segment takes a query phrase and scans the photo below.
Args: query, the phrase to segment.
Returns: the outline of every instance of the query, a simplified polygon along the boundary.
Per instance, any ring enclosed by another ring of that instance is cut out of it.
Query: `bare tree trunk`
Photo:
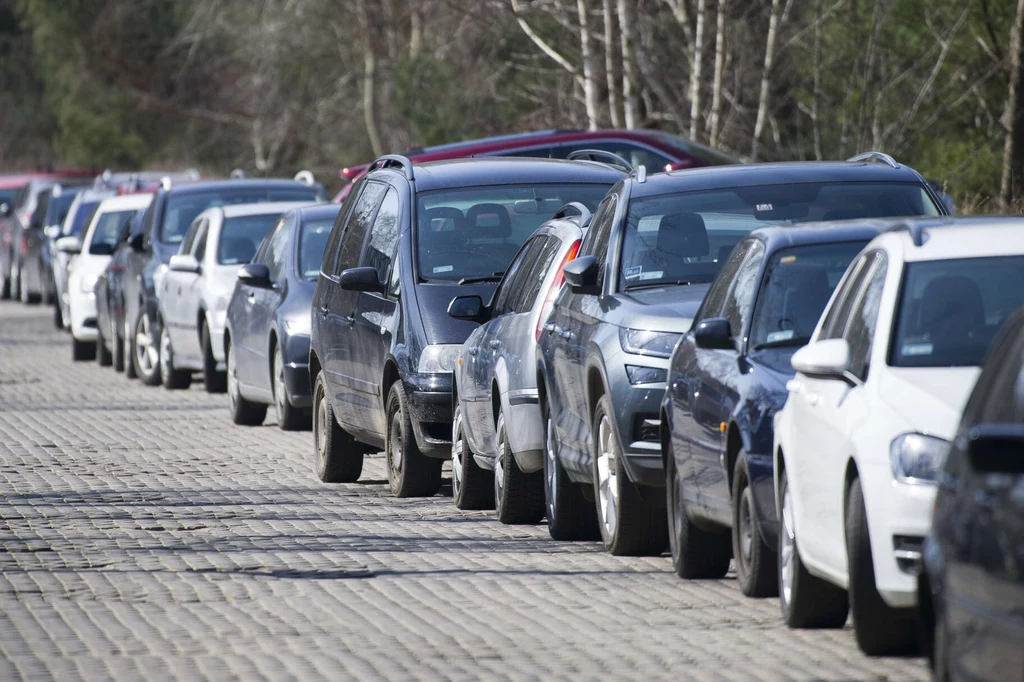
[[[410,26],[409,53],[410,57],[414,58],[418,57],[422,48],[423,38],[422,3],[418,0],[409,0]]]
[[[706,0],[698,0],[695,35],[693,46],[693,58],[691,66],[689,91],[690,101],[690,124],[689,137],[693,140],[697,139],[699,127],[701,90],[700,86],[703,58],[703,49],[706,8]]]
[[[713,82],[711,114],[710,119],[709,144],[713,147],[718,146],[721,126],[722,93],[725,58],[725,23],[728,0],[718,0],[716,28],[716,49]]]
[[[1017,0],[1015,18],[1011,31],[1009,51],[1009,76],[1008,91],[1004,107],[1003,124],[1005,131],[1004,149],[1000,196],[1001,209],[1009,210],[1013,201],[1021,196],[1020,183],[1024,167],[1024,108],[1024,89],[1022,81],[1022,31],[1024,31],[1024,0]]]
[[[358,0],[356,7],[361,30],[365,40],[364,53],[364,69],[362,90],[364,119],[368,139],[375,156],[381,155],[383,150],[376,121],[375,101],[376,81],[376,57],[374,53],[370,22],[366,6],[366,0]]]
[[[774,63],[775,51],[779,29],[789,5],[789,0],[787,0],[784,8],[782,0],[772,0],[764,62],[762,71],[757,113],[753,135],[751,161],[757,161],[758,157],[760,139],[767,119],[769,93],[771,82],[771,70]]]
[[[616,128],[621,127],[621,116],[620,111],[622,105],[616,76],[614,44],[614,16],[612,6],[612,0],[603,0],[603,9],[605,52],[605,67],[608,92],[608,99],[611,127]]]
[[[636,77],[635,62],[633,54],[633,26],[628,4],[628,0],[617,0],[617,5],[620,33],[623,70],[622,74],[624,109],[624,124],[627,129],[635,128],[637,124],[638,99],[636,92]]]
[[[598,126],[598,108],[596,86],[594,76],[594,61],[589,24],[589,10],[587,0],[577,0],[577,5],[580,33],[580,38],[583,68],[583,82],[584,98],[589,130],[596,130]]]
[[[821,134],[819,114],[819,108],[821,96],[821,83],[822,53],[821,32],[822,10],[822,0],[817,0],[816,22],[814,29],[813,83],[811,110],[814,152],[816,160],[823,160],[823,155],[821,145]]]

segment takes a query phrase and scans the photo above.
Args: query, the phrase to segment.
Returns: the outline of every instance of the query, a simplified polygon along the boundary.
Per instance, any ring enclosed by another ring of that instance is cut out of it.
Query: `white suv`
[[[789,398],[775,420],[776,498],[780,510],[779,557],[780,594],[784,618],[790,627],[841,627],[852,610],[858,644],[868,654],[907,652],[915,648],[914,608],[922,542],[930,528],[937,476],[982,362],[1003,321],[1024,301],[1024,220],[987,218],[909,220],[874,239],[851,265],[833,295],[809,343],[791,358],[797,376],[788,383]]]

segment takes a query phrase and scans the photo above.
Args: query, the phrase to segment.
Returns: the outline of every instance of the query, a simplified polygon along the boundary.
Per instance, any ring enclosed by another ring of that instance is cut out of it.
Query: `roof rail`
[[[882,152],[876,151],[868,151],[849,158],[846,162],[880,162],[885,164],[894,169],[898,169],[902,166],[891,156]]]
[[[315,178],[311,171],[305,170],[299,170],[294,177],[295,181],[304,183],[305,184],[311,186],[315,184]]]
[[[551,219],[560,219],[568,216],[572,212],[579,214],[580,218],[579,224],[583,227],[592,217],[592,212],[583,204],[579,202],[569,202],[556,211]]]
[[[400,167],[403,171],[406,178],[411,181],[415,180],[412,162],[406,156],[395,154],[389,154],[378,157],[369,167],[367,172],[383,168],[391,168]]]
[[[909,232],[912,242],[916,248],[923,246],[925,235],[925,226],[917,222],[902,222],[887,229],[886,232],[892,232],[905,231]]]
[[[163,176],[160,180],[160,187],[164,190],[170,190],[172,186],[172,181],[170,176]]]
[[[623,168],[627,173],[633,169],[632,165],[622,157],[611,152],[597,149],[582,149],[571,152],[567,157],[568,160],[585,160],[592,161]]]
[[[642,184],[646,182],[647,176],[647,170],[644,164],[639,164],[630,171],[628,177],[635,178],[638,183]]]

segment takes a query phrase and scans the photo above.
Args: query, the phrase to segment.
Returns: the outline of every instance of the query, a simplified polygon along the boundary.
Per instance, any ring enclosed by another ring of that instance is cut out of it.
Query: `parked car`
[[[103,340],[106,351],[110,353],[112,367],[118,372],[133,372],[132,363],[127,361],[126,347],[124,336],[124,304],[119,294],[124,289],[120,280],[125,270],[129,249],[128,242],[131,236],[140,232],[144,211],[138,213],[129,221],[124,224],[117,238],[112,256],[97,280],[94,290],[96,298],[98,338]],[[104,349],[98,349],[98,353],[102,353]],[[128,378],[135,378],[133,373]]]
[[[574,258],[592,213],[581,203],[562,208],[522,245],[488,303],[477,294],[454,298],[449,308],[449,315],[482,323],[465,341],[458,356],[452,378],[454,414],[452,444],[452,485],[455,504],[461,509],[497,509],[498,519],[504,523],[538,523],[546,514],[542,473],[545,441],[536,382],[536,345],[554,301],[565,280],[561,266]]]
[[[451,456],[452,418],[451,376],[458,351],[477,323],[450,318],[445,312],[452,298],[459,294],[489,296],[516,253],[541,223],[563,205],[574,200],[592,208],[624,172],[596,162],[525,159],[471,159],[415,165],[403,157],[389,156],[379,159],[346,200],[327,245],[313,301],[310,371],[313,388],[314,437],[318,476],[325,481],[357,480],[366,448],[385,448],[391,490],[398,496],[432,495],[439,489],[442,462]]]
[[[223,346],[227,369],[227,386],[232,422],[244,425],[257,425],[263,422],[269,404],[275,405],[278,428],[289,430],[309,428],[311,420],[311,390],[308,366],[310,343],[311,304],[327,240],[341,207],[335,203],[296,209],[285,213],[260,246],[251,263],[240,268],[228,306]]]
[[[647,175],[640,168],[613,188],[597,210],[578,257],[564,268],[568,285],[557,299],[546,333],[541,336],[538,388],[548,418],[554,469],[545,479],[565,483],[548,492],[549,527],[562,536],[588,536],[596,518],[607,550],[614,554],[659,554],[667,542],[660,411],[671,353],[700,306],[708,287],[738,241],[757,226],[903,213],[911,215],[944,213],[944,207],[918,173],[881,154],[844,162],[808,162],[703,168]],[[708,445],[725,455],[724,434]],[[583,513],[586,498],[596,501],[596,513]],[[594,489],[585,498],[582,485]]]
[[[70,301],[68,287],[69,266],[75,254],[59,250],[55,245],[62,237],[73,237],[82,240],[99,204],[105,199],[115,195],[109,190],[86,189],[78,192],[72,202],[64,221],[54,239],[50,240],[49,247],[51,252],[50,261],[55,293],[55,324],[58,329],[70,330]]]
[[[99,276],[108,263],[122,229],[138,212],[145,209],[152,197],[146,193],[105,199],[97,208],[83,238],[72,236],[62,237],[56,245],[59,251],[73,256],[68,275],[68,304],[72,344],[73,361],[93,359],[99,350],[100,365],[111,365],[110,355],[98,333],[96,303],[94,289]]]
[[[20,256],[18,290],[21,301],[25,303],[55,303],[55,286],[51,262],[52,242],[58,234],[76,195],[83,189],[83,185],[63,185],[58,183],[51,186],[40,194],[28,224],[20,232]]]
[[[870,656],[913,650],[916,644],[914,621],[922,543],[930,528],[937,475],[982,362],[999,327],[1024,300],[1024,221],[986,218],[956,219],[906,221],[871,242],[848,270],[808,343],[791,358],[797,376],[788,384],[790,396],[775,421],[775,465],[780,523],[780,587],[783,616],[790,627],[840,627],[845,621],[849,603],[859,647]]]
[[[806,343],[832,293],[851,262],[880,229],[879,224],[863,221],[848,223],[823,223],[819,226],[756,228],[735,248],[713,282],[690,330],[682,337],[669,362],[667,386],[660,413],[662,451],[666,467],[669,536],[675,570],[683,578],[723,577],[733,557],[739,586],[746,596],[761,597],[777,595],[777,522],[772,465],[772,418],[787,398],[785,384],[793,375],[789,362],[794,352]]]
[[[934,679],[942,681],[967,679],[999,681],[1012,678],[1024,669],[1024,650],[1021,646],[1024,620],[1019,604],[1024,603],[1024,572],[1022,568],[1024,541],[1024,477],[1024,395],[1021,391],[1024,366],[1024,308],[1008,318],[988,355],[939,474],[932,528],[923,548],[923,571],[919,578],[919,599],[930,647]]]
[[[651,130],[601,130],[595,131],[564,129],[555,129],[491,137],[409,150],[404,155],[415,163],[460,158],[499,156],[518,156],[563,159],[580,150],[599,150],[616,154],[634,166],[644,165],[651,171],[670,170],[739,163],[736,159],[724,153],[674,134]],[[342,169],[340,176],[350,182],[334,197],[334,202],[341,202],[353,187],[353,183],[367,171],[369,164]]]
[[[162,383],[168,389],[188,388],[193,371],[202,371],[206,392],[223,393],[227,387],[224,336],[228,303],[241,267],[250,261],[267,235],[279,221],[282,213],[306,205],[305,203],[265,202],[263,203],[211,207],[200,213],[185,233],[177,254],[170,258],[167,270],[158,286],[158,326],[161,331],[159,363]]]
[[[132,372],[146,385],[160,384],[159,349],[160,332],[157,307],[157,282],[166,273],[168,260],[177,252],[188,228],[200,213],[210,207],[267,202],[303,202],[323,200],[325,196],[321,186],[298,181],[263,179],[189,182],[175,184],[169,180],[162,185],[145,215],[141,231],[128,240],[131,250],[126,260],[126,270],[120,280],[123,290],[118,293],[124,304],[126,350],[133,365]]]

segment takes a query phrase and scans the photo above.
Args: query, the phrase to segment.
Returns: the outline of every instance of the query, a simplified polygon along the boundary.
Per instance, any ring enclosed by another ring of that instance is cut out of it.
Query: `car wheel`
[[[210,335],[208,325],[204,323],[201,332],[201,342],[203,357],[203,374],[204,386],[207,393],[224,393],[227,389],[227,383],[226,372],[217,371],[217,363],[213,354],[212,344]]]
[[[327,396],[324,376],[322,370],[316,377],[313,394],[313,433],[317,475],[322,482],[357,482],[363,469],[364,447],[338,425],[330,401]]]
[[[790,628],[808,629],[815,628],[842,628],[846,622],[849,609],[848,596],[845,590],[809,573],[801,561],[795,530],[794,513],[786,475],[784,471],[780,475],[780,497],[782,504],[780,515],[779,548],[777,554],[780,603],[783,619]]]
[[[856,638],[859,647],[867,655],[875,656],[915,653],[917,643],[914,610],[888,607],[877,590],[863,493],[859,478],[855,478],[850,485],[847,497],[845,529],[848,563],[850,609],[852,613]]]
[[[768,546],[762,539],[758,524],[752,489],[749,485],[745,453],[741,451],[736,461],[733,478],[732,505],[733,524],[732,529],[732,550],[738,582],[742,593],[748,597],[759,598],[777,596],[778,586],[777,568],[778,562],[774,549]]]
[[[732,552],[731,535],[725,528],[712,530],[698,527],[690,519],[686,510],[683,493],[683,479],[678,469],[670,444],[666,459],[666,491],[668,531],[674,570],[681,579],[718,579],[724,577],[728,570]]]
[[[268,405],[252,402],[241,396],[237,376],[236,357],[232,346],[228,343],[225,350],[227,370],[227,393],[229,401],[229,409],[232,421],[235,425],[257,426],[262,424],[265,418]]]
[[[132,335],[130,335],[132,351],[131,356],[135,374],[145,385],[154,386],[161,384],[161,376],[159,364],[159,341],[149,317],[145,312],[140,312],[135,322]]]
[[[441,482],[441,466],[444,460],[429,458],[421,453],[415,440],[405,392],[402,380],[398,379],[394,382],[389,391],[386,410],[387,424],[387,432],[385,448],[390,486],[394,494],[399,497],[432,496],[439,490]]]
[[[115,331],[115,336],[113,340],[112,363],[113,367],[116,372],[124,372],[126,363],[125,360],[125,344],[123,339]]]
[[[456,507],[462,510],[476,510],[493,509],[495,505],[494,496],[494,487],[491,480],[491,473],[481,468],[476,462],[466,440],[461,405],[456,404],[453,420],[452,461],[452,481],[453,497]]]
[[[72,337],[72,357],[73,361],[90,361],[95,359],[97,350],[97,346],[96,342],[88,341],[81,341]]]
[[[167,325],[161,324],[159,367],[161,382],[165,388],[172,390],[185,389],[191,385],[192,376],[190,371],[174,369],[173,349]]]
[[[284,371],[285,365],[280,344],[275,344],[271,372],[273,380],[273,394],[279,428],[286,431],[307,430],[311,427],[311,414],[306,410],[294,407],[288,397]]]
[[[937,599],[934,605],[934,632],[932,646],[929,657],[934,682],[948,682],[952,679],[949,634],[944,609]],[[922,595],[922,598],[932,598],[932,595]]]
[[[123,344],[125,352],[125,369],[124,367],[125,376],[129,379],[134,379],[138,377],[135,366],[134,359],[134,344],[132,343],[133,335],[127,319],[124,320],[124,340]]]
[[[0,300],[7,300],[11,298],[11,281],[9,277],[0,274]]]
[[[105,341],[102,331],[102,325],[97,323],[97,330],[96,353],[97,364],[102,367],[108,367],[113,364],[113,360],[111,352],[107,347]]]
[[[656,555],[663,552],[667,543],[667,518],[660,505],[652,503],[628,477],[624,465],[622,450],[615,430],[610,399],[607,393],[599,399],[594,413],[592,433],[595,450],[593,460],[594,495],[597,508],[598,525],[606,548],[612,555]]]
[[[544,467],[546,511],[549,533],[553,539],[561,541],[586,540],[597,540],[601,538],[597,523],[596,508],[593,502],[587,500],[580,485],[572,481],[561,465],[557,451],[556,430],[549,406],[545,404],[544,414],[545,432],[545,452]]]
[[[493,479],[495,507],[499,522],[507,524],[537,524],[544,518],[545,510],[543,472],[523,473],[516,462],[508,440],[506,424],[503,412],[500,407],[496,423],[496,453]]]

